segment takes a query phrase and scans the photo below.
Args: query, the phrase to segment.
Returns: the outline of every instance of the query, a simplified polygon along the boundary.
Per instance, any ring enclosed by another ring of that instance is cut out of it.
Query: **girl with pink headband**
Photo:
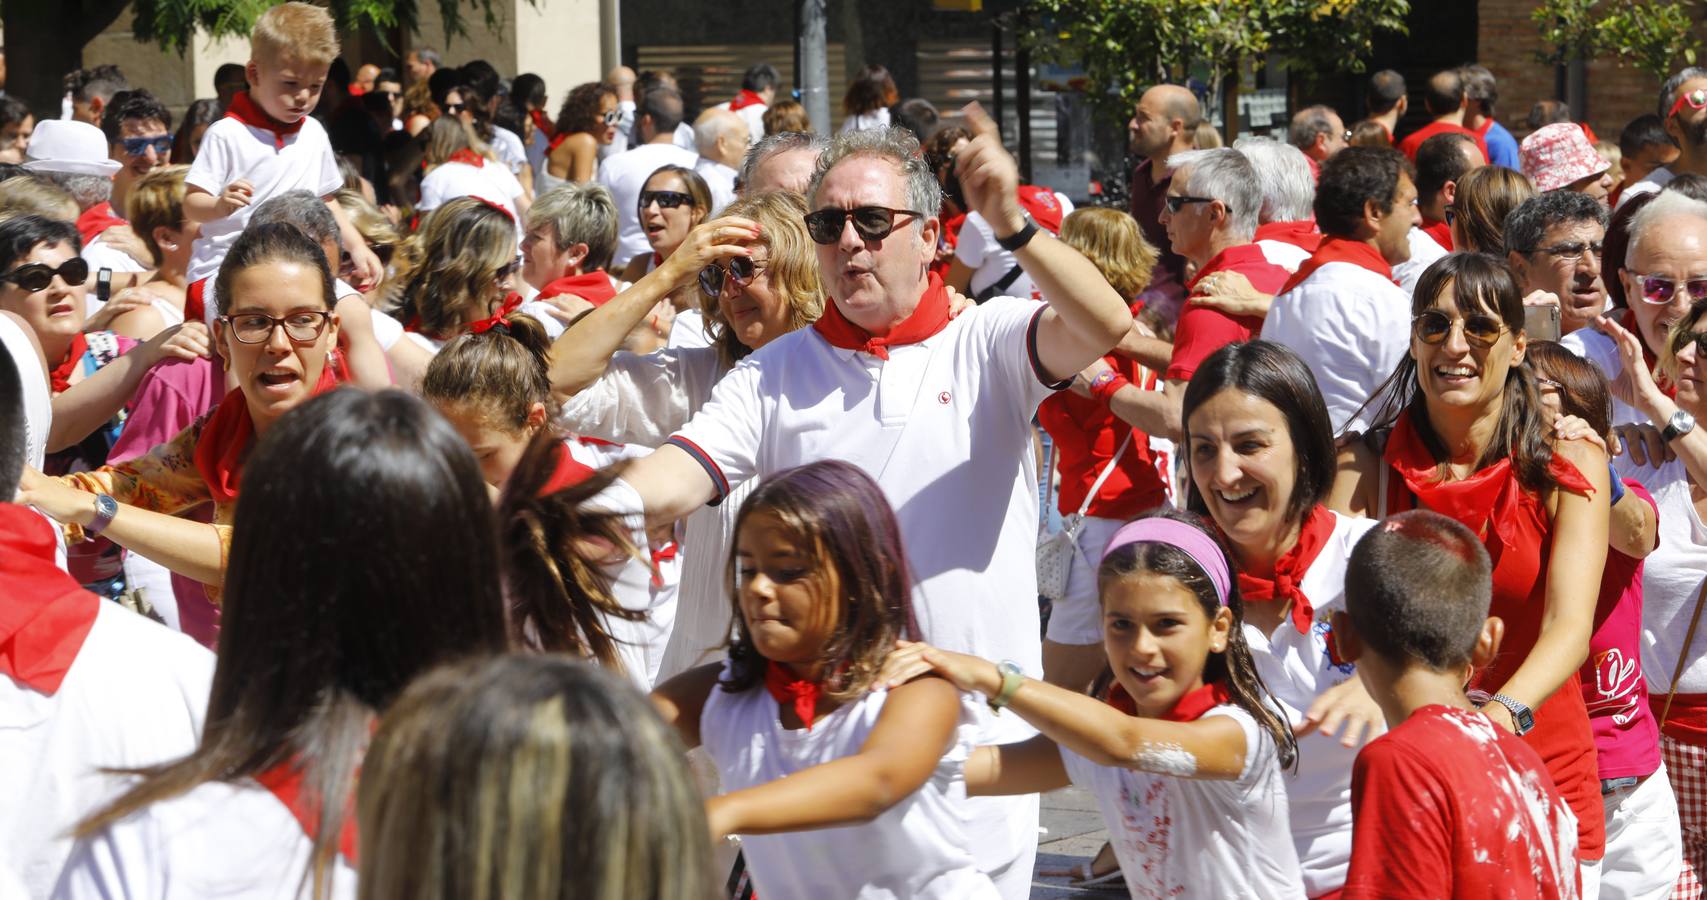
[[[965,765],[968,795],[1019,794],[1079,785],[1095,795],[1132,896],[1247,896],[1303,898],[1304,888],[1292,837],[1282,769],[1293,764],[1296,748],[1292,732],[1257,673],[1242,630],[1243,602],[1223,544],[1201,517],[1192,513],[1157,510],[1118,529],[1101,557],[1098,580],[1107,667],[1088,695],[1027,678],[1014,667],[903,640],[886,662],[882,679],[892,686],[933,671],[965,691],[981,693],[994,710],[1010,709],[1042,733],[1023,743],[978,748]]]

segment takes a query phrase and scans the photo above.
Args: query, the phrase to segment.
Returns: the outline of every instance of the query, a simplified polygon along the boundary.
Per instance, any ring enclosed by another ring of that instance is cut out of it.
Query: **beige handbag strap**
[[[1704,579],[1701,587],[1697,591],[1694,610],[1677,663],[1672,674],[1671,685],[1659,721],[1659,726],[1662,730],[1669,716],[1669,712],[1677,691],[1679,680],[1684,669],[1693,640],[1703,612],[1704,601],[1707,597],[1707,579]]]

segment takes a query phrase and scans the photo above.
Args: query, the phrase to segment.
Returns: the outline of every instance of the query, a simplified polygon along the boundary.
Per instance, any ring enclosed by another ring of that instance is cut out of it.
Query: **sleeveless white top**
[[[0,315],[0,346],[11,359],[20,374],[26,441],[26,463],[39,470],[44,464],[46,442],[52,419],[51,395],[41,362],[28,336],[16,322]]]
[[[869,900],[903,900],[908,897],[971,900],[1000,897],[991,881],[976,868],[965,832],[962,807],[965,796],[963,769],[976,732],[963,694],[961,723],[953,744],[923,787],[872,821],[860,825],[742,838],[743,851],[759,897],[790,898],[830,897]],[[817,720],[811,729],[787,730],[779,722],[779,705],[762,685],[736,694],[714,687],[701,713],[700,731],[704,748],[718,768],[725,792],[761,785],[809,768],[858,753],[877,722],[888,692],[875,690]]]

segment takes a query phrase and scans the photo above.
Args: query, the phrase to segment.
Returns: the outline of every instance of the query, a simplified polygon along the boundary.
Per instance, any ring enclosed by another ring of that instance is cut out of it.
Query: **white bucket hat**
[[[78,175],[112,176],[121,168],[120,163],[109,158],[108,144],[104,133],[98,128],[85,122],[70,120],[46,120],[37,124],[27,145],[25,168],[38,172],[54,172]]]

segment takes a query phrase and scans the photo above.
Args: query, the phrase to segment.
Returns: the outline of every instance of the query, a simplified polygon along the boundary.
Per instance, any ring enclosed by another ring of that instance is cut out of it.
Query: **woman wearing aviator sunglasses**
[[[212,412],[145,456],[116,465],[54,478],[29,469],[20,483],[19,502],[29,504],[65,525],[68,542],[100,535],[208,586],[208,596],[217,602],[241,475],[252,443],[284,413],[339,382],[328,359],[338,340],[338,316],[332,309],[333,285],[323,249],[293,224],[275,223],[249,227],[231,248],[215,279],[220,316],[215,322],[214,343],[236,386]],[[177,517],[211,501],[214,508],[212,525]]]
[[[1460,521],[1483,538],[1494,565],[1491,614],[1504,621],[1504,639],[1495,662],[1472,677],[1471,686],[1492,696],[1481,710],[1504,728],[1527,737],[1578,818],[1578,856],[1587,878],[1597,878],[1606,835],[1593,740],[1578,674],[1586,657],[1609,538],[1609,467],[1604,449],[1588,440],[1556,438],[1558,423],[1543,411],[1533,374],[1525,364],[1524,308],[1516,279],[1500,260],[1484,254],[1459,253],[1442,258],[1423,273],[1414,296],[1410,353],[1367,406],[1377,423],[1366,438],[1344,449],[1331,503],[1342,511],[1379,517],[1412,508],[1428,508]]]

